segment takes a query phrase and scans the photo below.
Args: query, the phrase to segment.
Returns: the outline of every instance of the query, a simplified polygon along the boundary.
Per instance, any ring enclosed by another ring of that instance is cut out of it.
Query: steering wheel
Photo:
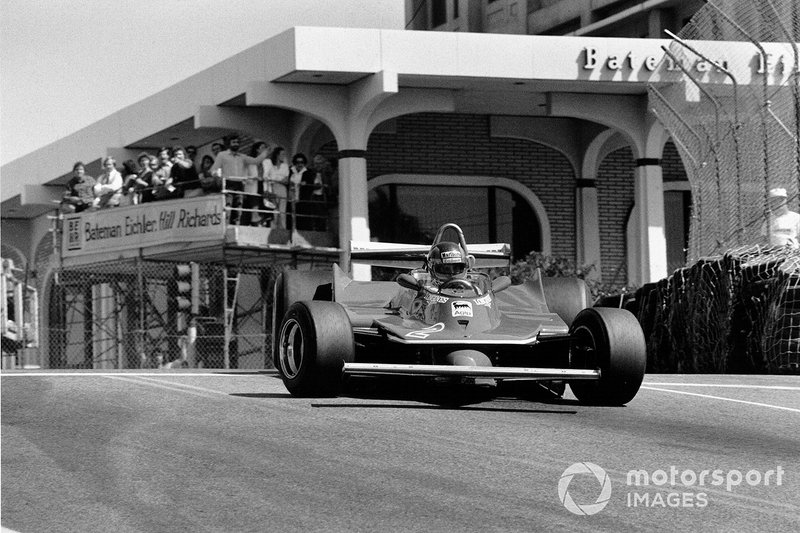
[[[465,279],[456,278],[448,280],[439,287],[439,292],[450,289],[463,290],[471,290],[476,294],[474,295],[480,296],[481,292],[479,288],[469,280]]]

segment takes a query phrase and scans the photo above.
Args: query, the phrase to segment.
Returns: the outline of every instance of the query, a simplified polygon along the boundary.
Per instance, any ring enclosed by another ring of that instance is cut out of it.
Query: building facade
[[[234,133],[286,147],[288,153],[324,154],[336,163],[338,194],[325,239],[316,245],[348,267],[350,240],[425,241],[442,222],[455,222],[464,227],[468,241],[510,242],[516,259],[534,250],[593,266],[602,283],[619,287],[657,281],[684,263],[690,196],[682,162],[664,127],[648,109],[648,84],[685,84],[682,70],[664,59],[662,29],[678,29],[700,2],[656,1],[430,1],[407,1],[405,29],[295,27],[32,154],[3,165],[2,247],[26,258],[41,281],[59,265],[48,216],[60,198],[74,160],[87,160],[89,174],[98,172],[101,157],[112,154],[120,161],[169,144],[197,145],[199,158],[210,153],[212,143]],[[187,261],[215,246],[258,249],[265,264],[282,252],[314,243],[291,236],[280,239],[260,228],[228,228],[193,239],[191,232],[176,241],[119,241],[83,254],[73,249],[66,262],[83,265],[135,257]],[[758,82],[757,50],[749,43],[731,42],[724,60],[742,84]],[[709,85],[728,84],[723,77],[708,75]],[[354,268],[355,276],[369,275]]]

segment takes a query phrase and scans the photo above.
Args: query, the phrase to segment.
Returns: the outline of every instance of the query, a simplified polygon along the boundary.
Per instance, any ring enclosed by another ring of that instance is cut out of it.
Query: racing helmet
[[[468,259],[465,251],[457,243],[444,241],[434,245],[429,252],[426,261],[427,267],[432,277],[438,281],[445,281],[454,277],[462,276],[467,272],[468,266]]]

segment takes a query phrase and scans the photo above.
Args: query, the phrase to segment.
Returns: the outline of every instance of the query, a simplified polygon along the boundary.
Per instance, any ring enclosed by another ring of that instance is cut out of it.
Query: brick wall
[[[664,147],[662,158],[662,173],[664,182],[683,181],[687,181],[687,176],[686,172],[675,145],[669,140]]]
[[[601,261],[603,282],[623,286],[627,283],[626,226],[630,211],[634,203],[634,182],[635,164],[630,147],[613,151],[601,162],[597,175],[597,179]]]
[[[551,226],[552,253],[576,259],[575,222],[575,177],[571,166],[565,157],[551,148],[524,140],[489,137],[489,118],[481,115],[415,114],[398,118],[396,132],[391,134],[375,133],[369,139],[367,162],[368,179],[387,174],[435,174],[491,176],[512,179],[524,184],[537,195],[545,207]],[[330,157],[336,154],[336,143],[329,143],[321,151]]]

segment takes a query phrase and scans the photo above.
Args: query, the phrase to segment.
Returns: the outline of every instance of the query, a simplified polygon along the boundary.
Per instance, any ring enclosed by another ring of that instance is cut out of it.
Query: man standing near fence
[[[790,210],[788,206],[788,197],[786,188],[774,188],[768,191],[768,207],[769,213],[767,221],[762,226],[761,236],[766,238],[767,244],[771,246],[789,246],[796,249],[800,246],[800,214]]]

